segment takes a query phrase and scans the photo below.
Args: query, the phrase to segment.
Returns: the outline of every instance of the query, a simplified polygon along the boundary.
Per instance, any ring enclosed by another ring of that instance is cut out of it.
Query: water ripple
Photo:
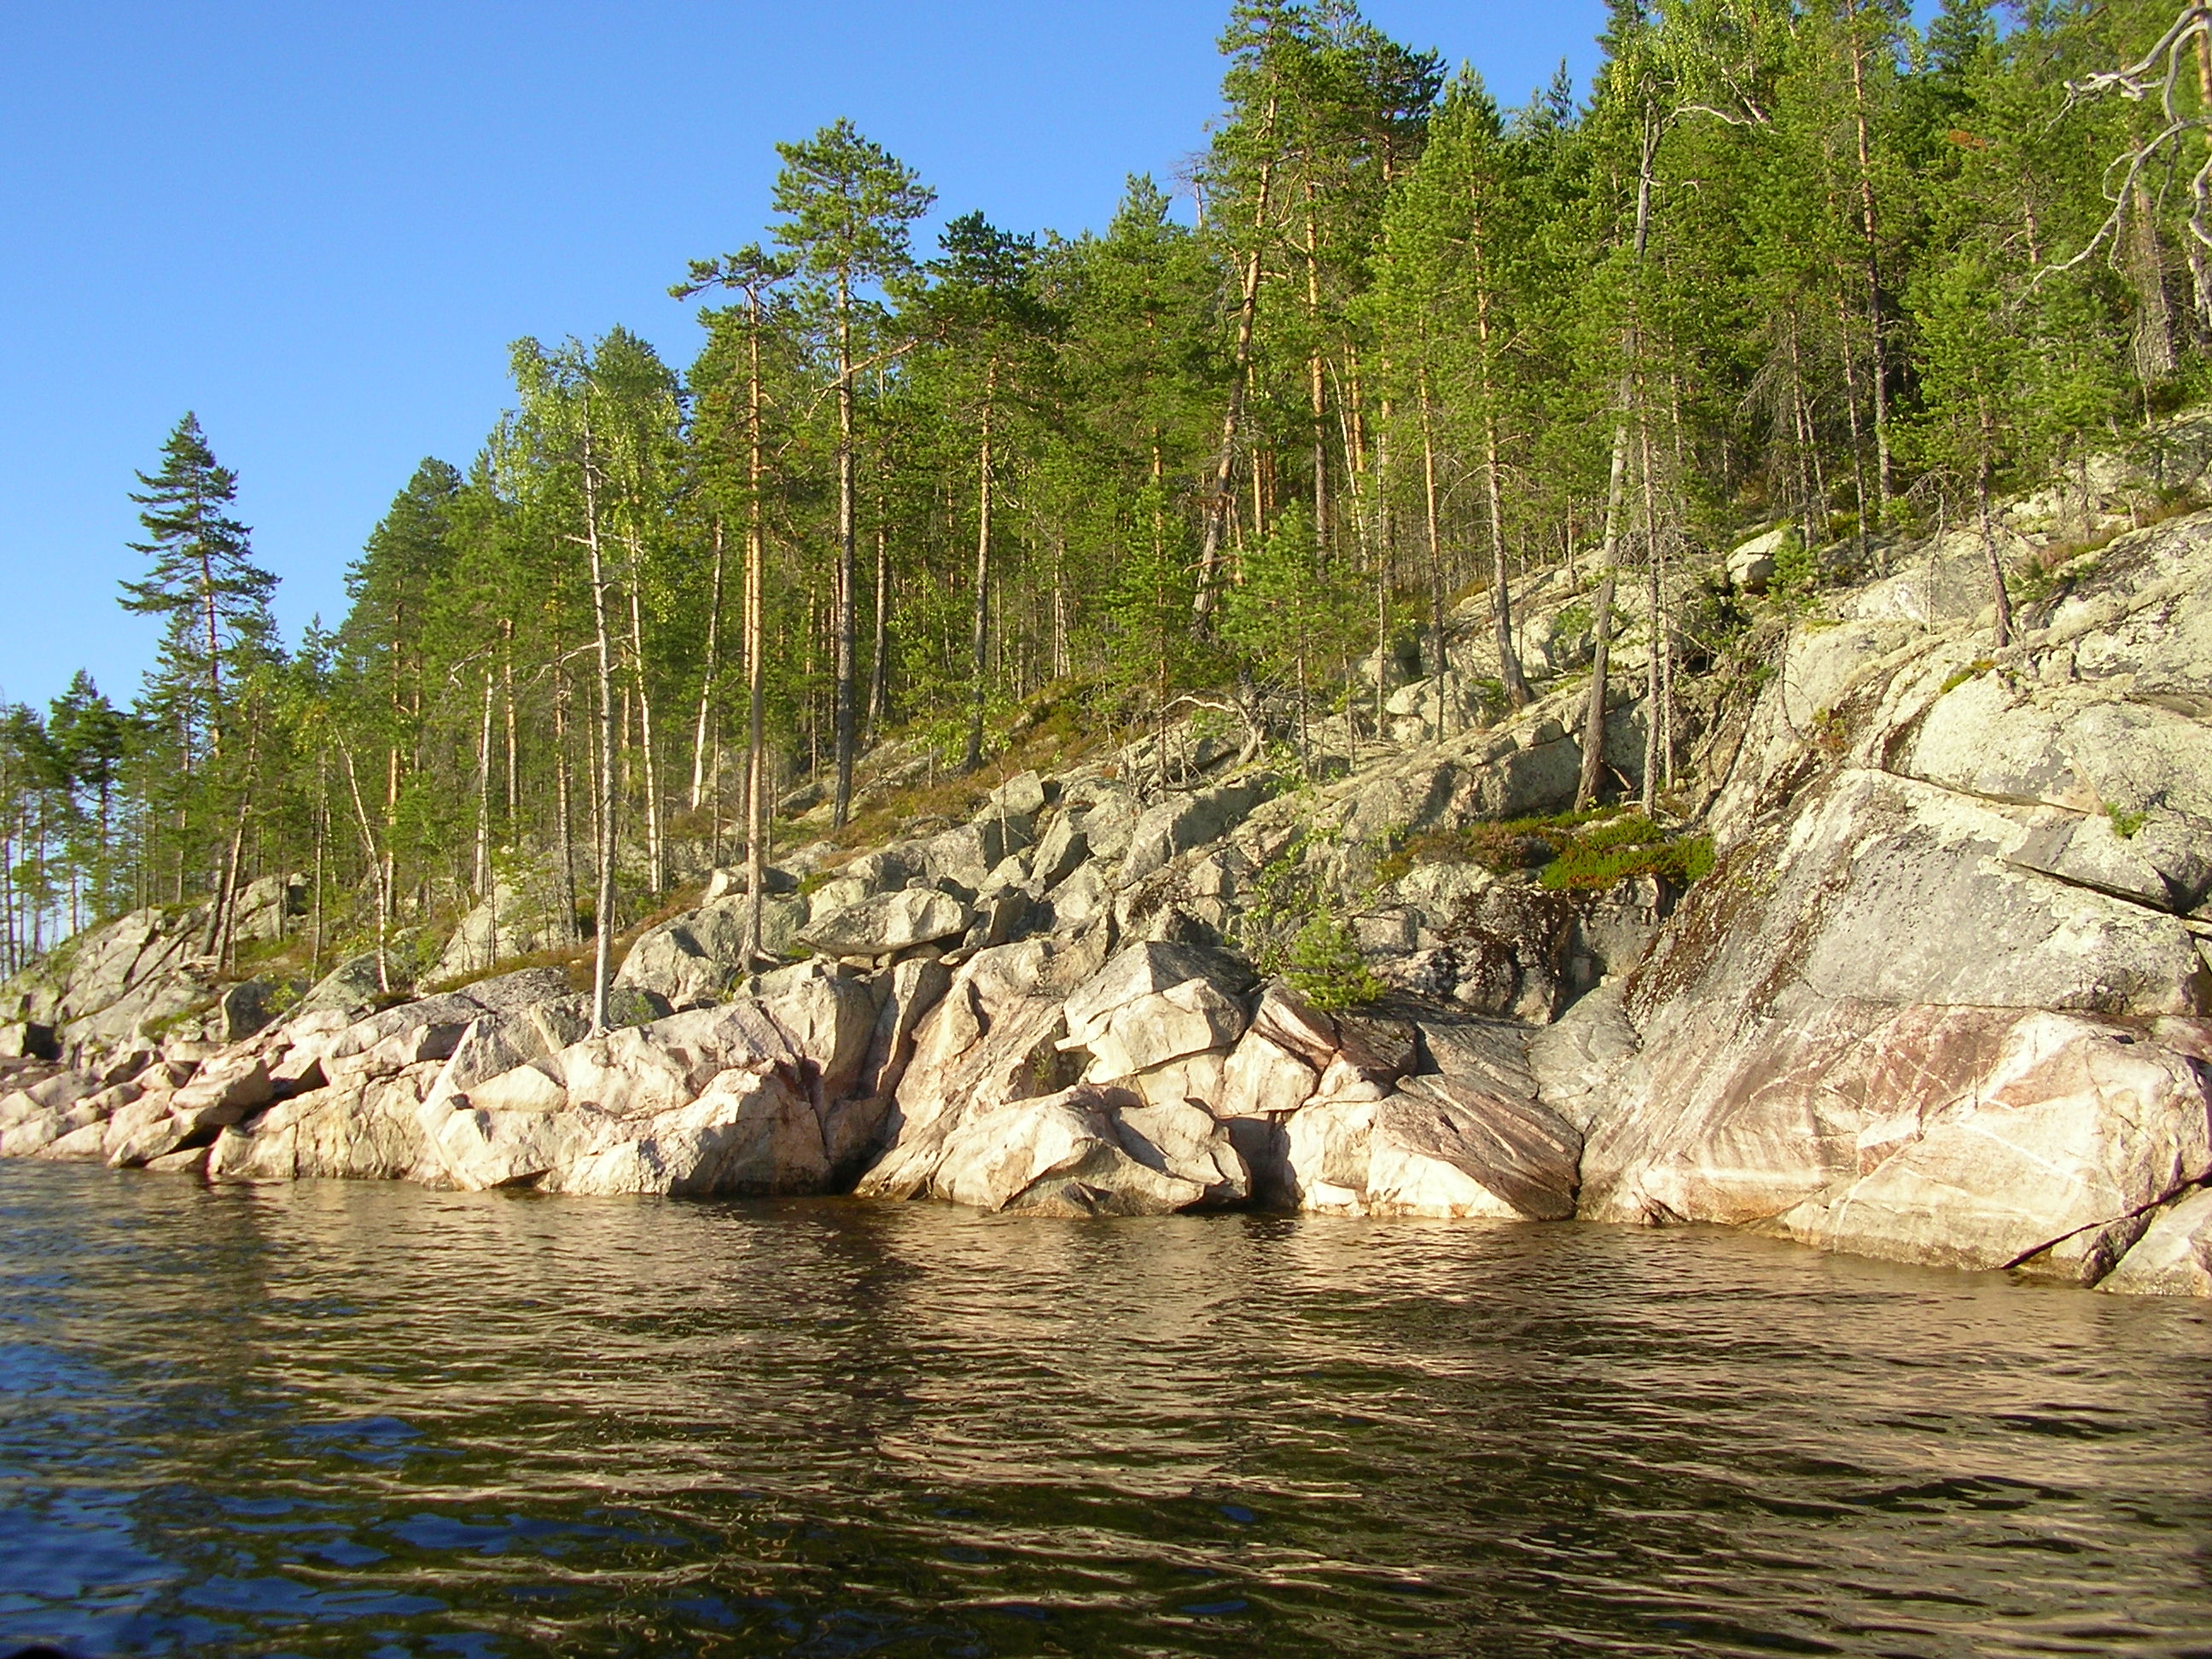
[[[2212,1655],[2212,1326],[2198,1305],[2140,1303],[1833,1258],[1727,1234],[1233,1218],[1060,1223],[836,1201],[729,1206],[562,1200],[339,1183],[212,1192],[177,1178],[0,1165],[0,1641],[58,1640],[78,1653],[349,1655],[705,1654]]]

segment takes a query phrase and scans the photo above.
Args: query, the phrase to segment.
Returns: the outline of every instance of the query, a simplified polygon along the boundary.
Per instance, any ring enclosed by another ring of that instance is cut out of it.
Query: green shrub
[[[1323,912],[1310,919],[1291,944],[1284,976],[1290,985],[1317,1009],[1334,1012],[1363,1006],[1378,1000],[1385,988],[1367,967],[1348,927],[1339,918]]]
[[[1795,531],[1787,535],[1774,553],[1774,572],[1770,583],[1771,591],[1783,598],[1808,595],[1819,584],[1820,573],[1818,560]]]

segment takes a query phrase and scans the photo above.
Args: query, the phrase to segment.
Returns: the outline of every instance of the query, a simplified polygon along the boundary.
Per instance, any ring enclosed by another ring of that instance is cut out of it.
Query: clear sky
[[[240,507],[261,561],[283,578],[277,608],[287,633],[343,611],[343,568],[419,459],[432,453],[465,467],[502,407],[508,343],[631,326],[684,367],[700,337],[687,309],[664,295],[687,263],[762,235],[775,161],[772,146],[846,114],[939,190],[941,217],[977,208],[1014,229],[1103,228],[1131,171],[1174,175],[1217,110],[1223,0],[385,0],[0,1],[0,695],[43,703],[82,665],[124,701],[152,658],[154,623],[118,611],[115,582],[140,570],[129,490],[183,411],[196,410],[219,459],[241,474]],[[1368,0],[1368,15],[1398,39],[1476,65],[1504,102],[1518,103],[1565,58],[1582,90],[1594,65],[1602,0]]]

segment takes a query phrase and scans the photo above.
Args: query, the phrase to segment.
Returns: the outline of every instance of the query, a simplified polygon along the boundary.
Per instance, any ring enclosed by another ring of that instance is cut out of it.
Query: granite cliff
[[[600,1034],[559,969],[501,974],[388,1006],[373,962],[351,963],[279,1012],[264,987],[215,985],[189,957],[194,917],[147,911],[107,925],[9,988],[0,1155],[92,1159],[227,1182],[340,1176],[578,1194],[748,1194],[843,1192],[1048,1214],[1128,1215],[1253,1205],[1346,1215],[1732,1225],[1866,1255],[2143,1292],[2212,1294],[2212,514],[2135,529],[2047,571],[2007,647],[1992,645],[1979,544],[1957,536],[1889,553],[1886,574],[1830,586],[1814,605],[1762,606],[1742,645],[1759,670],[1683,686],[1682,781],[1654,813],[1567,814],[1580,765],[1577,586],[1557,574],[1516,595],[1540,699],[1510,717],[1481,700],[1487,605],[1468,607],[1448,673],[1422,681],[1368,665],[1390,743],[1346,741],[1350,763],[1297,781],[1248,744],[1188,724],[1062,770],[1004,779],[978,814],[857,849],[817,842],[779,860],[764,918],[775,970],[747,975],[738,957],[745,899],[727,872],[631,947],[617,986],[628,1024]],[[1616,686],[1603,760],[1620,793],[1641,787],[1649,708]],[[1685,602],[1735,603],[1772,573],[1753,544]],[[446,967],[481,968],[473,933],[527,924],[475,917],[447,946]],[[1343,960],[1297,970],[1316,918]],[[1617,657],[1639,690],[1634,617]]]

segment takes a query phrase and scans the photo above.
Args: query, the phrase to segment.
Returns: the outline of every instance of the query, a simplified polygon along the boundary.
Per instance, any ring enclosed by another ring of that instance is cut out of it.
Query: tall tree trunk
[[[694,735],[694,757],[689,801],[690,810],[696,814],[702,805],[705,792],[709,721],[714,686],[719,674],[720,624],[723,605],[724,533],[722,520],[718,514],[714,522],[710,611],[705,659]]]
[[[565,909],[561,937],[570,945],[577,942],[580,908],[575,868],[574,822],[571,792],[570,757],[567,718],[569,696],[568,677],[556,640],[553,704],[556,834],[559,848]]]
[[[210,685],[209,718],[211,756],[219,760],[222,748],[222,696],[217,600],[210,555],[203,540],[200,554],[201,583]]]
[[[855,754],[856,560],[854,392],[852,348],[851,300],[848,273],[840,270],[838,286],[838,419],[837,584],[836,595],[835,783],[832,826],[842,827],[849,817]]]
[[[1231,507],[1237,442],[1249,380],[1262,264],[1262,251],[1272,182],[1273,163],[1263,163],[1260,169],[1253,227],[1253,243],[1244,264],[1227,408],[1223,421],[1212,483],[1203,520],[1194,612],[1201,627],[1207,626],[1218,598],[1219,558],[1224,527]],[[1264,130],[1272,134],[1276,109],[1271,99]]]
[[[1836,295],[1842,350],[1841,362],[1845,380],[1845,401],[1857,520],[1857,539],[1862,563],[1868,542],[1870,516],[1875,507],[1868,488],[1859,409],[1859,392],[1855,356],[1850,348],[1848,312],[1844,295],[1839,288]]]
[[[1580,768],[1575,801],[1576,810],[1585,810],[1595,802],[1602,763],[1612,611],[1616,586],[1620,517],[1636,380],[1635,367],[1641,350],[1639,310],[1632,295],[1624,367],[1616,392],[1616,422],[1609,472],[1599,592],[1594,617],[1594,660],[1584,714]],[[1640,157],[1633,248],[1638,277],[1648,242],[1654,167],[1658,132],[1656,114],[1647,102]]]
[[[1480,208],[1478,202],[1474,224],[1476,313],[1483,409],[1486,483],[1492,539],[1495,642],[1501,666],[1501,681],[1511,708],[1523,708],[1533,700],[1513,641],[1507,550],[1504,534],[1500,444],[1492,353],[1491,295],[1487,280]]]
[[[501,625],[503,645],[501,672],[506,744],[504,807],[507,836],[511,842],[517,836],[519,819],[519,750],[517,712],[514,691],[514,624],[511,617],[501,618]]]
[[[1066,575],[1066,542],[1064,535],[1055,532],[1053,538],[1051,673],[1054,679],[1064,678],[1069,672]]]
[[[367,862],[374,877],[375,916],[377,933],[377,974],[380,993],[389,995],[392,988],[388,971],[388,941],[392,908],[390,884],[385,873],[389,866],[377,846],[375,835],[362,795],[351,748],[341,742],[340,749]]]
[[[1381,400],[1380,416],[1375,433],[1374,534],[1378,586],[1387,595],[1395,573],[1395,546],[1389,507],[1390,463],[1389,435],[1394,416],[1392,402],[1386,393]],[[1379,742],[1387,735],[1385,696],[1379,660],[1375,699],[1376,730]],[[1380,380],[1387,386],[1392,368],[1387,356],[1382,357]]]
[[[257,783],[259,727],[250,726],[236,817],[222,868],[222,878],[212,904],[206,943],[202,954],[215,957],[220,964],[229,956],[242,848]],[[40,873],[44,874],[43,836]]]
[[[319,981],[324,931],[325,880],[329,811],[326,751],[318,748],[315,806],[313,817],[313,867],[309,978]]]
[[[631,527],[625,535],[630,557],[630,578],[628,585],[630,622],[630,650],[639,716],[639,735],[645,796],[645,824],[648,866],[648,887],[657,895],[668,885],[665,850],[662,830],[662,799],[659,785],[652,697],[644,650],[641,618],[642,553],[636,531]]]
[[[993,416],[1000,362],[994,355],[989,361],[981,416],[979,449],[978,520],[971,642],[971,708],[963,769],[973,772],[981,765],[985,704],[993,497]]]
[[[1616,587],[1617,535],[1612,526],[1617,514],[1626,446],[1617,444],[1608,496],[1614,505],[1609,511],[1602,570],[1593,620],[1594,637],[1593,672],[1584,710],[1581,763],[1575,801],[1576,811],[1587,810],[1595,800],[1602,758],[1612,608]]]
[[[1981,447],[1977,467],[1976,486],[1979,529],[1992,589],[1994,647],[2001,651],[2009,646],[2012,640],[2012,607],[2008,586],[1993,528],[1990,507],[1994,454],[1993,417],[1984,398],[1980,409]]]
[[[589,420],[587,397],[584,438],[584,481],[586,501],[586,536],[592,603],[599,708],[599,761],[596,793],[598,835],[592,1021],[594,1032],[608,1030],[615,903],[617,801],[614,659],[608,620],[607,585],[599,528],[597,463]]]
[[[1419,374],[1418,390],[1421,404],[1424,499],[1428,551],[1428,583],[1430,604],[1431,665],[1438,686],[1440,728],[1448,686],[1449,660],[1446,622],[1446,581],[1442,545],[1433,428],[1433,411],[1427,367],[1425,363]]]
[[[2149,421],[2151,389],[2172,376],[2178,365],[2174,345],[2172,310],[2166,295],[2165,259],[2157,229],[2153,201],[2148,190],[2139,182],[2131,193],[2127,212],[2124,244],[2130,281],[2136,292],[2136,312],[2132,347],[2133,365],[2142,390],[2146,422]]]
[[[1324,362],[1319,343],[1321,333],[1321,299],[1318,253],[1318,231],[1312,179],[1304,180],[1305,228],[1305,256],[1309,322],[1316,341],[1308,356],[1308,395],[1311,435],[1311,459],[1316,560],[1324,568],[1330,550],[1332,532],[1326,428],[1326,380]]]
[[[767,787],[764,774],[764,627],[763,621],[764,509],[762,496],[764,465],[759,295],[755,290],[750,312],[748,399],[748,516],[744,591],[744,649],[748,692],[747,757],[745,776],[747,908],[743,960],[749,973],[762,956],[765,847],[768,831]]]
[[[1492,358],[1490,287],[1487,279],[1483,204],[1479,188],[1473,192],[1470,245],[1473,254],[1480,382],[1483,406],[1485,479],[1492,540],[1494,641],[1500,664],[1500,681],[1511,708],[1520,709],[1532,700],[1513,641],[1508,562],[1504,526],[1500,448]]]
[[[1872,356],[1871,380],[1876,459],[1877,494],[1870,507],[1877,526],[1893,491],[1893,470],[1877,214],[1871,159],[1870,129],[1865,79],[1865,47],[1858,28],[1861,0],[1845,0],[1844,12],[1850,36],[1859,191],[1864,296]]]
[[[888,668],[889,653],[888,623],[890,605],[890,562],[888,554],[888,522],[886,504],[880,489],[878,492],[874,580],[875,603],[872,621],[870,674],[866,720],[866,741],[872,746],[887,721]]]
[[[490,895],[491,871],[490,813],[494,677],[492,669],[488,664],[483,672],[483,695],[477,760],[478,778],[472,888],[480,902]]]
[[[1644,527],[1648,649],[1646,671],[1645,742],[1640,797],[1641,810],[1649,817],[1655,808],[1658,775],[1665,624],[1660,564],[1661,539],[1649,422],[1640,422],[1638,435]]]
[[[222,869],[222,877],[211,904],[208,930],[203,953],[222,963],[228,955],[238,882],[241,851],[251,807],[250,793],[242,793]]]

